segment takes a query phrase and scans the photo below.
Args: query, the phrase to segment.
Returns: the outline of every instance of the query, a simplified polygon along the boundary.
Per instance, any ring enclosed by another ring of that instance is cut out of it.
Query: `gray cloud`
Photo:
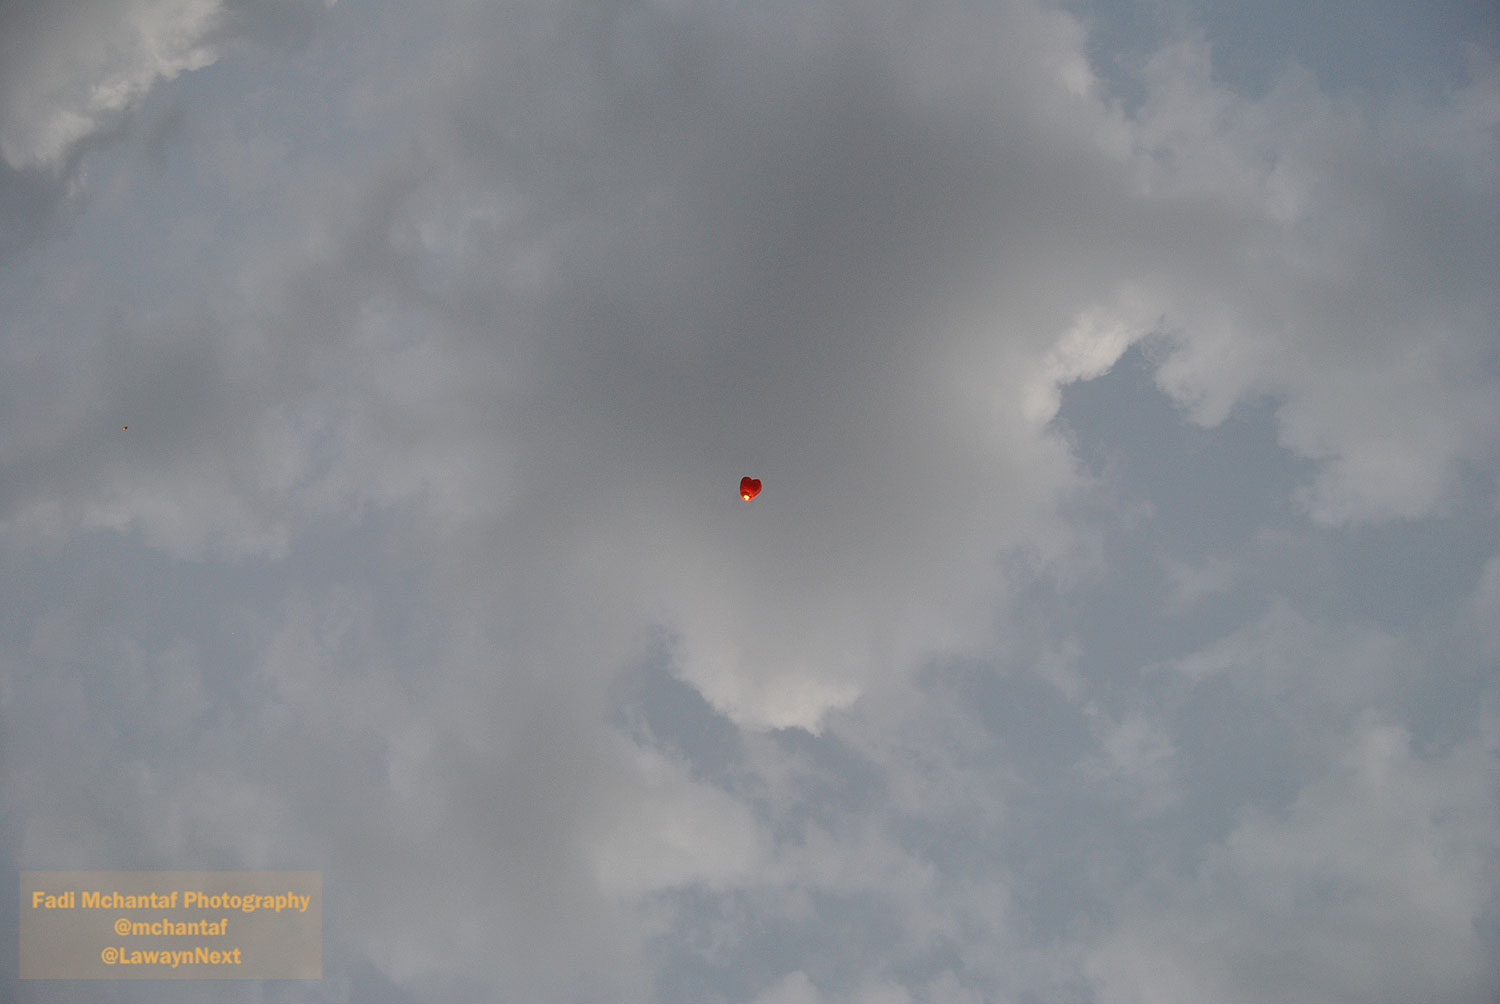
[[[1495,986],[1495,583],[1495,51],[1480,40],[1448,92],[1355,93],[1291,66],[1255,86],[1217,72],[1216,13],[1089,25],[1050,5],[621,3],[78,8],[49,39],[72,63],[9,62],[0,84],[0,210],[19,222],[0,272],[0,848],[11,868],[321,868],[326,891],[323,982],[224,986],[231,1000],[863,1002],[1480,999]],[[0,924],[0,977],[19,1001],[190,999],[195,985],[20,983],[13,920]],[[9,8],[0,21],[38,39],[51,8]],[[93,43],[135,11],[136,41],[107,52]],[[766,482],[749,505],[734,493],[744,473]]]

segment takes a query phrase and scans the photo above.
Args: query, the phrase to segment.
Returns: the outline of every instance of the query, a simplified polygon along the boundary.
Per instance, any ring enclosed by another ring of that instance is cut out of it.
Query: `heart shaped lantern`
[[[751,478],[747,476],[742,478],[740,485],[740,493],[743,500],[749,501],[755,498],[760,492],[762,488],[762,482],[758,479]]]

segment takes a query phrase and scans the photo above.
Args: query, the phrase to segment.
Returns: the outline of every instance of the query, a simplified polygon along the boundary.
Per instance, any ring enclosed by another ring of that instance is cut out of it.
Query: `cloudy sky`
[[[1235,3],[1231,0],[426,0],[0,0],[0,860],[18,870],[321,870],[324,978],[315,982],[20,982],[15,907],[0,909],[0,999],[26,1004],[220,1001],[433,1004],[1494,1004],[1500,985],[1500,16],[1486,0]],[[754,503],[736,495],[742,474],[765,481]]]

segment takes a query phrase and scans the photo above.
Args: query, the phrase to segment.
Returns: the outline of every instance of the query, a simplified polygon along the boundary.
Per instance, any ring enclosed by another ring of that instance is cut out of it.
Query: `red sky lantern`
[[[755,498],[760,492],[762,488],[762,482],[758,479],[751,478],[747,476],[742,478],[740,485],[740,495],[743,500],[749,501]]]

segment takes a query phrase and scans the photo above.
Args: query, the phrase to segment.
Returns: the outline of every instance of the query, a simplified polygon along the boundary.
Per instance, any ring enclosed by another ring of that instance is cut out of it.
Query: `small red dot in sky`
[[[126,427],[122,427],[122,431],[128,430],[128,426],[124,426]]]

